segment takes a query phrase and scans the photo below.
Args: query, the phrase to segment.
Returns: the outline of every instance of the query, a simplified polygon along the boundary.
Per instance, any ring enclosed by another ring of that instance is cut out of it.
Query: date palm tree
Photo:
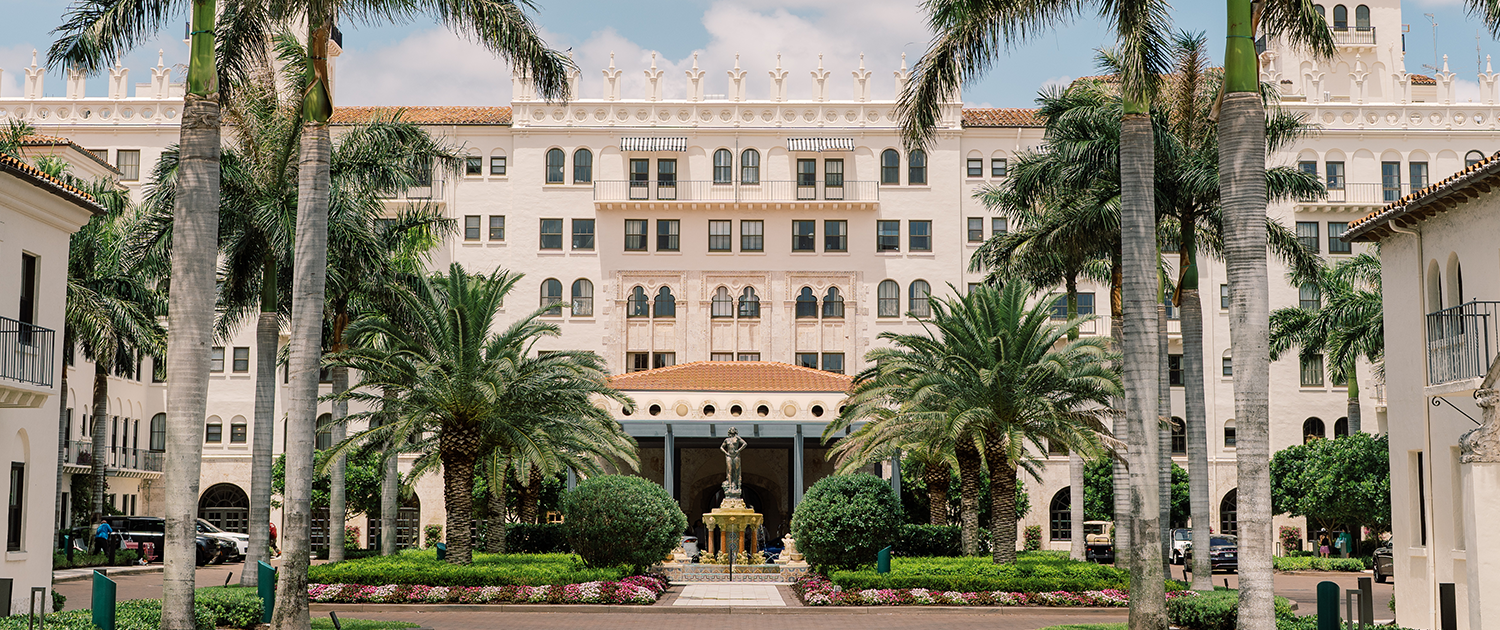
[[[1375,365],[1383,360],[1384,336],[1380,268],[1379,258],[1368,252],[1321,269],[1313,276],[1291,274],[1290,279],[1294,286],[1311,287],[1317,291],[1318,303],[1309,307],[1300,306],[1277,309],[1270,316],[1270,356],[1273,361],[1295,348],[1303,365],[1326,358],[1326,373],[1335,382],[1346,381],[1348,392],[1347,420],[1350,434],[1361,432],[1361,423],[1357,363],[1361,358]]]

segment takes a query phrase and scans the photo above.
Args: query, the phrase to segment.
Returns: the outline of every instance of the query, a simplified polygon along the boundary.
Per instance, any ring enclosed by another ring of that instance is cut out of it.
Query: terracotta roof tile
[[[1425,218],[1428,210],[1441,211],[1446,209],[1445,205],[1436,202],[1457,192],[1475,186],[1500,174],[1500,153],[1496,153],[1438,182],[1413,192],[1358,220],[1349,224],[1344,237],[1345,241],[1374,241],[1383,236],[1384,228],[1391,221],[1412,214],[1420,214],[1419,218]],[[1465,194],[1456,198],[1460,204],[1471,197]],[[1482,186],[1480,190],[1489,191],[1489,186]]]
[[[1436,79],[1430,76],[1419,74],[1409,74],[1409,79],[1413,85],[1436,85]]]
[[[1044,127],[1043,121],[1038,117],[1036,109],[1018,108],[963,108],[962,113],[963,127]]]
[[[702,361],[613,376],[610,380],[613,387],[626,391],[638,391],[819,392],[844,393],[851,387],[852,377],[778,362],[743,362]]]
[[[0,154],[0,171],[12,173],[34,185],[44,189],[95,214],[103,214],[105,211],[91,195],[62,181],[44,172],[32,165],[18,158],[8,155]]]
[[[64,137],[39,134],[31,134],[20,139],[20,146],[63,146],[72,147],[93,161],[106,167],[116,173],[120,172],[117,167],[100,158],[92,152]]]
[[[367,122],[373,117],[378,114],[388,118],[398,113],[404,121],[417,124],[472,125],[510,125],[512,121],[512,111],[510,107],[431,106],[419,107],[401,107],[380,106],[376,107],[337,107],[329,122],[333,124],[351,124]]]

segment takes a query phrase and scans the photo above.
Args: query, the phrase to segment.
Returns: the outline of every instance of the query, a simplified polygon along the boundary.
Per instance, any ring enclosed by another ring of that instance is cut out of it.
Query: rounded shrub
[[[899,502],[888,482],[872,475],[862,474],[828,476],[814,483],[794,512],[790,529],[799,549],[810,564],[822,568],[852,568],[873,563],[879,550],[897,541],[900,523]]]
[[[630,565],[635,572],[642,572],[663,559],[678,546],[687,524],[686,517],[677,504],[663,488],[643,478],[623,475],[608,475],[586,480],[563,496],[561,501],[568,546],[591,567]]]

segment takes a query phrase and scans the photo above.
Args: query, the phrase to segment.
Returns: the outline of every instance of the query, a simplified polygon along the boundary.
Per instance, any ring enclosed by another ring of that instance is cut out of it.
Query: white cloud
[[[389,46],[370,49],[360,54],[345,53],[336,61],[335,93],[339,103],[353,105],[493,105],[509,103],[511,90],[509,65],[479,45],[462,39],[443,29],[432,29],[417,32]]]
[[[1480,87],[1477,81],[1472,81],[1454,77],[1455,102],[1462,103],[1475,103],[1482,102]]]
[[[1075,77],[1064,75],[1045,79],[1038,90],[1042,91],[1054,88],[1067,88],[1075,79]]]

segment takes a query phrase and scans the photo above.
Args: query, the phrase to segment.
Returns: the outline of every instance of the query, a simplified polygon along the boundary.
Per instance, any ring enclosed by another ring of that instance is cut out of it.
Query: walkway
[[[686,585],[671,604],[675,606],[729,606],[784,607],[786,605],[776,584],[742,583],[705,583]]]

